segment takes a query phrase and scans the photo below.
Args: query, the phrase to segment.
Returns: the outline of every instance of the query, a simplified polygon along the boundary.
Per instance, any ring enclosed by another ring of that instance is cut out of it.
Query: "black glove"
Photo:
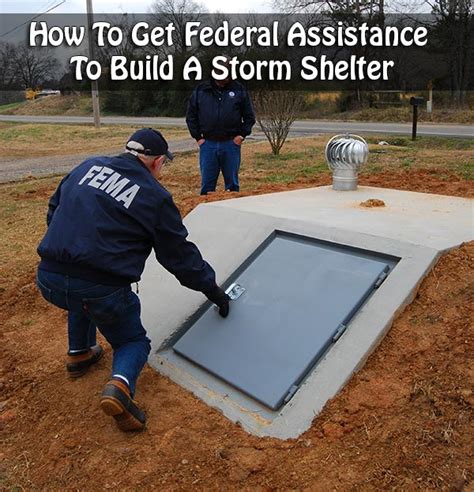
[[[218,306],[220,316],[226,318],[229,313],[229,304],[230,298],[225,292],[225,291],[216,285],[213,289],[202,293],[213,303]]]

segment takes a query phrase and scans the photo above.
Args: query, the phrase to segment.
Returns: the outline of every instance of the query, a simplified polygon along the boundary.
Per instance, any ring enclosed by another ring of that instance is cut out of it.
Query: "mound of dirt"
[[[92,105],[90,97],[86,96],[74,95],[62,96],[64,95],[51,95],[49,96],[41,97],[35,100],[25,101],[20,105],[10,109],[5,110],[3,114],[20,115],[36,115],[40,116],[49,115],[47,116],[62,115],[77,116],[88,115],[92,113]]]
[[[369,199],[360,203],[360,206],[363,207],[368,208],[381,207],[385,207],[385,203],[383,200],[377,199]]]
[[[109,376],[112,351],[107,347],[105,357],[83,378],[71,381],[66,378],[64,363],[66,348],[66,314],[41,300],[35,285],[34,264],[23,274],[6,279],[0,289],[0,429],[2,437],[0,452],[0,487],[7,489],[63,490],[142,489],[284,489],[353,490],[422,489],[463,490],[474,477],[472,364],[473,338],[472,322],[474,263],[474,242],[447,253],[422,283],[414,301],[395,321],[390,331],[366,363],[336,398],[329,402],[308,431],[298,439],[286,441],[251,436],[171,381],[146,367],[139,381],[137,399],[147,412],[148,424],[145,432],[138,434],[122,434],[98,407],[100,393]],[[424,171],[417,173],[384,173],[362,176],[361,183],[465,196],[472,194],[469,184],[460,180],[442,181]],[[200,202],[233,197],[223,192],[207,197],[189,197],[178,202],[182,211],[187,212]],[[261,186],[260,193],[302,187],[296,183],[288,187],[281,185]],[[317,184],[329,184],[330,176],[322,176]],[[41,196],[48,194],[39,186],[37,190]]]
[[[474,248],[472,243],[446,254],[423,283],[414,301],[396,321],[387,336],[365,366],[315,420],[311,429],[299,439],[284,442],[253,437],[167,379],[147,367],[141,378],[137,397],[148,413],[148,428],[143,434],[123,435],[98,408],[99,393],[109,374],[110,353],[84,378],[74,381],[66,380],[63,359],[65,348],[65,315],[39,299],[31,277],[23,289],[31,322],[25,324],[18,313],[3,321],[0,420],[3,436],[2,453],[4,486],[51,490],[78,489],[149,489],[155,487],[187,489],[194,487],[238,489],[242,487],[344,489],[440,489],[460,490],[472,479],[473,473],[472,356],[473,344],[471,319]]]

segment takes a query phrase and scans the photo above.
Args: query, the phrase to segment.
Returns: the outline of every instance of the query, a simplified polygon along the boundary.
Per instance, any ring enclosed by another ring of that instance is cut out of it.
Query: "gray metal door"
[[[235,280],[246,291],[232,303],[228,318],[222,319],[211,305],[173,346],[176,352],[209,371],[272,409],[278,409],[293,395],[299,383],[333,342],[341,335],[350,319],[393,265],[392,260],[372,254],[286,234],[277,234],[250,263],[244,267]]]

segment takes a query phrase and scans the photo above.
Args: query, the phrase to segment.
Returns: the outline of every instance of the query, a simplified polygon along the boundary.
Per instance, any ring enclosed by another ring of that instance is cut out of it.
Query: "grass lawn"
[[[89,153],[94,154],[112,151],[122,148],[128,136],[143,125],[117,125],[103,126],[98,130],[90,125],[64,124],[32,124],[0,122],[0,139],[4,144],[0,149],[0,157],[32,157],[83,154]],[[168,128],[166,132],[166,138],[171,141],[182,138],[186,138],[189,134],[185,128]]]

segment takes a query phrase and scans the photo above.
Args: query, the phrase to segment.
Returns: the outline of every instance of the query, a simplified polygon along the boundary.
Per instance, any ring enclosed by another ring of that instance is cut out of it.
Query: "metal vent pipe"
[[[358,182],[358,169],[367,162],[368,158],[369,150],[367,142],[360,136],[349,134],[333,136],[326,145],[325,156],[329,167],[333,173],[333,190],[345,191],[356,190]]]

